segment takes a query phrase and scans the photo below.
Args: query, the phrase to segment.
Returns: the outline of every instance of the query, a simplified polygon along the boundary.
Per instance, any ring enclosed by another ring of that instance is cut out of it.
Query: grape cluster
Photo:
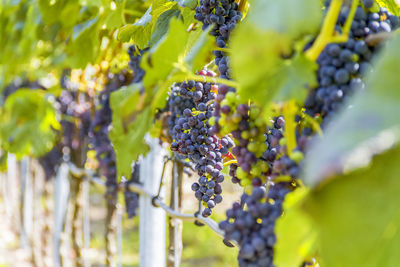
[[[56,144],[56,146],[52,148],[49,152],[39,158],[39,163],[42,167],[44,171],[46,180],[48,180],[56,176],[56,173],[59,166],[62,162],[63,157],[62,148],[60,144]]]
[[[140,63],[142,58],[143,53],[148,52],[149,48],[142,49],[142,50],[139,49],[137,50],[134,44],[128,48],[128,52],[130,59],[129,63],[129,67],[133,70],[134,74],[133,80],[132,81],[133,83],[137,83],[142,81],[145,74],[145,71],[140,67]]]
[[[364,7],[368,9],[372,8],[374,4],[374,0],[363,0]]]
[[[62,127],[62,139],[61,143],[63,148],[63,153],[66,159],[73,162],[81,168],[86,160],[86,154],[83,150],[87,148],[88,142],[88,138],[92,120],[91,113],[91,97],[86,93],[79,91],[75,84],[73,84],[66,75],[64,78],[63,76],[65,86],[66,86],[59,96],[56,100],[59,112],[62,114],[62,119],[60,123]]]
[[[325,118],[329,114],[335,113],[347,97],[356,91],[364,88],[363,77],[371,68],[370,61],[376,48],[367,44],[365,38],[371,34],[383,32],[390,32],[396,29],[399,25],[399,18],[389,12],[385,8],[381,8],[379,12],[365,12],[362,7],[358,7],[356,11],[354,19],[352,23],[348,41],[344,43],[333,43],[328,45],[322,52],[317,60],[319,67],[317,75],[319,86],[315,89],[311,91],[305,103],[306,112],[312,116],[320,115]],[[336,29],[339,33],[348,16],[349,8],[343,7],[339,16]]]
[[[288,155],[286,140],[284,137],[284,133],[285,121],[282,115],[274,118],[272,127],[268,127],[266,134],[265,133],[266,138],[265,142],[267,143],[268,149],[263,153],[262,158],[268,162],[270,167],[270,172],[269,172],[271,180],[281,175],[288,176],[292,179],[296,179],[299,177],[301,169],[300,163],[304,156],[307,142],[314,132],[310,126],[305,123],[300,116],[295,116],[296,128],[295,130],[297,147]]]
[[[91,139],[91,143],[96,152],[96,157],[99,163],[101,173],[106,179],[106,186],[107,190],[106,195],[108,201],[117,201],[115,196],[117,192],[117,180],[116,157],[112,144],[108,136],[109,128],[112,121],[112,111],[110,105],[110,94],[118,89],[123,85],[127,84],[128,80],[124,74],[116,75],[110,73],[108,76],[108,82],[104,90],[99,94],[99,109],[96,110],[94,118],[92,122],[90,134]]]
[[[128,215],[128,218],[133,218],[137,213],[137,209],[139,205],[139,196],[137,193],[133,192],[129,189],[129,184],[132,183],[139,183],[140,171],[140,164],[138,163],[137,162],[133,168],[131,178],[125,184],[125,188],[124,195],[126,211]]]
[[[195,191],[195,197],[199,200],[204,202],[207,207],[203,210],[202,215],[205,217],[211,215],[211,210],[217,204],[222,201],[222,189],[220,183],[224,180],[224,176],[221,172],[223,165],[223,156],[229,153],[228,149],[234,145],[232,140],[227,136],[219,138],[211,133],[210,128],[209,119],[211,118],[214,107],[213,101],[216,96],[215,92],[216,86],[209,83],[190,81],[175,84],[172,89],[169,97],[168,106],[171,113],[169,121],[169,132],[173,140],[170,147],[172,151],[184,156],[195,164],[195,169],[199,175],[198,183],[192,184],[192,190]],[[201,70],[198,75],[211,76],[215,74],[206,70]]]
[[[228,87],[224,85],[220,85],[216,101],[214,114],[215,118],[212,122],[214,125],[212,129],[213,133],[217,133],[224,135],[231,134],[234,140],[235,144],[231,151],[237,160],[237,164],[231,166],[230,173],[234,182],[241,180],[241,185],[245,186],[253,183],[258,186],[261,185],[260,181],[265,180],[265,174],[269,169],[267,162],[261,158],[263,152],[268,148],[264,140],[264,133],[267,128],[267,126],[262,118],[260,109],[255,104],[243,104],[238,95]]]
[[[238,9],[238,4],[233,0],[200,0],[200,5],[195,10],[195,19],[203,23],[203,30],[207,29],[211,24],[213,27],[210,34],[216,37],[216,43],[219,48],[226,48],[230,34],[242,17],[242,13]],[[225,52],[217,50],[213,52],[215,56],[215,62],[221,75],[219,76],[222,78],[228,79],[230,76],[229,62]]]
[[[230,131],[235,139],[236,147],[231,151],[237,156],[238,164],[234,164],[230,165],[230,172],[233,182],[238,183],[240,179],[236,175],[237,170],[244,176],[242,169],[250,173],[251,165],[257,163],[257,157],[254,152],[256,149],[257,142],[253,142],[249,144],[250,150],[246,149],[250,138],[254,139],[255,135],[259,135],[261,150],[263,149],[262,133],[266,129],[262,129],[259,133],[252,132],[252,137],[248,132],[251,123],[249,113],[250,109],[249,105],[245,104],[239,105],[235,95],[236,89],[220,84],[214,108],[211,132],[213,135],[220,134],[220,136],[226,136]],[[196,9],[195,19],[203,22],[203,30],[212,25],[211,35],[216,37],[217,47],[226,49],[230,34],[242,17],[241,13],[236,2],[232,0],[201,0],[199,5]],[[230,79],[229,59],[224,51],[217,50],[212,52],[215,56],[215,61],[221,78]],[[266,164],[261,163],[256,169],[261,171],[266,169]],[[239,107],[236,111],[236,106],[231,105],[233,101]],[[242,138],[241,134],[243,131],[245,136],[247,134],[246,138]],[[252,112],[252,116],[255,116],[256,112]],[[233,117],[233,123],[230,121]]]
[[[250,195],[244,194],[241,199],[241,204],[235,202],[232,208],[226,211],[227,220],[220,222],[219,226],[225,233],[225,238],[229,240],[234,240],[239,244],[240,248],[238,256],[239,266],[244,267],[254,266],[255,267],[268,267],[273,266],[273,247],[276,241],[276,236],[274,232],[275,223],[282,213],[282,205],[285,195],[292,190],[290,184],[284,183],[271,184],[267,193],[265,187],[255,187]]]

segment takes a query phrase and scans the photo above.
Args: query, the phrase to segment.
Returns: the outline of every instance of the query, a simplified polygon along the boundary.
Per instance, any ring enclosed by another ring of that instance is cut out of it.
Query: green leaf
[[[305,188],[299,188],[286,196],[283,207],[284,213],[277,221],[275,230],[277,237],[277,241],[274,250],[274,265],[281,267],[286,267],[301,266],[305,259],[310,259],[313,253],[316,234],[313,228],[309,216],[302,209],[302,205],[308,192]]]
[[[130,177],[131,171],[131,165],[133,161],[138,159],[139,155],[143,155],[147,153],[148,147],[144,141],[144,137],[147,131],[151,128],[153,117],[153,113],[148,105],[138,112],[139,107],[136,107],[143,97],[140,93],[141,84],[133,84],[133,85],[121,88],[120,90],[116,91],[111,94],[110,103],[112,110],[112,128],[109,134],[110,140],[112,141],[116,155],[116,161],[118,178],[121,179],[122,176],[126,177]]]
[[[37,90],[24,89],[20,89],[8,97],[0,114],[0,137],[1,145],[4,150],[15,154],[20,158],[27,155],[37,157],[42,155],[51,150],[57,136],[56,130],[60,130],[60,126],[56,118],[56,113],[54,107],[46,98],[45,92]]]
[[[82,35],[92,27],[98,20],[97,16],[96,18],[90,19],[80,24],[76,25],[73,29],[72,40],[75,40]]]
[[[168,30],[170,20],[174,17],[179,17],[180,13],[179,9],[174,8],[167,11],[161,14],[157,20],[154,27],[154,30],[151,36],[150,41],[150,46],[154,45],[165,35]]]
[[[285,60],[282,67],[276,75],[271,79],[276,79],[279,86],[279,90],[274,98],[274,101],[283,101],[291,99],[295,100],[301,103],[305,98],[308,93],[308,88],[315,86],[317,84],[315,72],[319,66],[314,62],[309,60],[302,55],[297,55],[291,60]],[[270,87],[270,91],[274,90]]]
[[[161,108],[165,105],[168,89],[171,82],[168,82],[169,78],[176,67],[173,63],[178,63],[184,53],[189,34],[186,31],[182,22],[176,19],[172,19],[170,23],[169,31],[148,53],[144,54],[141,66],[146,72],[143,80],[143,84],[154,109]]]
[[[251,2],[250,11],[244,22],[265,32],[273,32],[284,36],[284,38],[288,43],[304,35],[316,33],[319,29],[322,18],[322,14],[320,0],[282,0],[278,1],[272,0],[255,0]]]
[[[0,152],[0,171],[3,172],[7,171],[8,165],[7,166],[8,158],[8,153],[6,153],[2,152],[1,154]]]
[[[119,31],[118,34],[118,39],[123,42],[128,42],[132,39],[134,39],[135,44],[141,48],[139,49],[144,49],[146,45],[151,36],[151,25],[152,17],[150,13],[152,7],[150,7],[146,12],[136,23],[123,26]]]
[[[112,30],[122,26],[124,23],[124,1],[112,1],[111,4],[112,2],[110,9],[108,9],[107,16],[105,24],[107,29],[111,29]]]
[[[133,24],[127,25],[121,28],[118,33],[118,38],[120,41],[127,42],[132,39],[135,44],[139,49],[143,49],[147,47],[152,37],[152,33],[156,30],[159,36],[165,29],[165,25],[168,25],[169,17],[167,16],[174,16],[177,14],[174,12],[169,12],[172,9],[176,9],[177,3],[172,1],[164,0],[153,0],[152,4],[146,12],[137,22]],[[162,14],[168,11],[168,13],[162,17],[158,25],[157,22]],[[159,29],[155,27],[162,27]]]
[[[268,111],[268,104],[272,101],[282,101],[295,98],[300,104],[307,94],[307,89],[316,83],[315,72],[317,65],[303,56],[298,55],[292,59],[282,59],[280,55],[286,51],[279,40],[281,36],[271,32],[262,32],[247,25],[239,26],[239,28],[232,41],[232,54],[231,59],[234,79],[238,81],[241,86],[238,90],[239,95],[244,99],[251,99]]]
[[[215,41],[209,34],[211,28],[210,26],[207,30],[203,31],[200,29],[189,36],[188,44],[189,48],[186,56],[185,61],[191,71],[194,72],[201,70],[206,64],[211,61],[211,52],[215,45]]]
[[[67,48],[68,54],[68,64],[73,68],[84,68],[88,63],[92,63],[96,58],[97,54],[99,50],[100,42],[98,32],[99,27],[98,18],[96,18],[89,20],[82,24],[75,26],[74,29],[73,37],[69,44]]]
[[[242,97],[249,97],[254,93],[258,95],[253,97],[253,99],[260,99],[260,94],[270,94],[269,90],[263,90],[268,85],[269,81],[266,77],[271,77],[277,73],[276,68],[278,68],[281,61],[279,56],[282,50],[288,49],[275,44],[272,40],[280,37],[272,33],[268,33],[261,31],[246,24],[243,24],[238,26],[237,30],[231,41],[232,52],[231,55],[231,62],[233,74],[233,78],[239,82],[242,88],[239,92]]]
[[[366,168],[358,170],[331,180],[310,194],[306,202],[306,211],[312,216],[315,228],[318,232],[317,241],[319,246],[320,266],[332,267],[341,266],[346,267],[362,266],[367,267],[395,267],[399,265],[400,257],[398,250],[400,243],[400,208],[398,204],[400,200],[400,182],[399,178],[400,168],[400,147],[396,148],[374,158],[371,164]]]
[[[333,117],[331,123],[327,125],[323,137],[311,145],[305,159],[304,172],[304,182],[313,186],[335,173],[342,171],[344,167],[351,168],[351,164],[357,166],[367,162],[369,157],[390,145],[393,140],[399,138],[399,134],[397,130],[400,126],[400,94],[399,92],[400,76],[392,71],[397,68],[400,61],[400,38],[398,35],[394,40],[390,41],[380,55],[377,55],[376,60],[373,65],[374,70],[367,78],[365,92],[361,92],[355,95],[351,102],[351,108],[343,110],[337,116]],[[371,139],[386,133],[386,138]],[[360,157],[356,151],[361,151],[364,157]],[[380,139],[379,145],[376,145]],[[388,135],[393,137],[387,138]]]
[[[316,64],[301,56],[286,60],[281,56],[290,54],[294,41],[299,40],[304,36],[310,34],[315,34],[320,25],[322,16],[319,0],[284,0],[280,1],[264,0],[254,0],[251,4],[251,8],[246,18],[238,27],[231,40],[231,62],[233,74],[233,78],[239,82],[241,86],[238,91],[243,100],[251,99],[264,108],[265,113],[269,110],[269,102],[274,101],[282,101],[293,98],[301,103],[308,92],[306,88],[316,83],[315,76]]]
[[[400,2],[397,1],[399,0],[376,0],[379,5],[383,7],[386,7],[388,10],[389,11],[397,16],[400,16]]]

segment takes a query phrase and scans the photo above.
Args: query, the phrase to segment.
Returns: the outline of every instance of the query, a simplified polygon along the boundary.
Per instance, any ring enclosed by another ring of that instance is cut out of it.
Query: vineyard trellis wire
[[[214,233],[223,238],[224,237],[223,232],[219,228],[217,222],[212,219],[208,217],[203,217],[200,212],[196,212],[192,214],[178,212],[173,209],[159,197],[153,194],[144,188],[141,184],[137,183],[130,183],[129,188],[130,190],[138,193],[152,198],[152,202],[154,207],[158,207],[162,209],[170,216],[174,218],[183,220],[188,221],[198,221],[208,226]],[[73,163],[69,162],[68,165],[70,173],[71,172],[78,175],[87,175],[91,182],[98,185],[105,186],[105,182],[98,177],[90,170],[77,168]],[[123,183],[120,183],[119,190],[122,191],[126,189]],[[229,241],[233,244],[236,243],[233,241]]]
[[[63,255],[61,248],[65,242],[65,237],[60,239],[60,236],[64,230],[67,217],[66,211],[71,188],[67,185],[77,179],[83,180],[83,184],[91,184],[105,188],[105,181],[98,176],[93,170],[77,167],[72,161],[64,161],[60,166],[57,171],[55,182],[55,199],[58,203],[55,207],[57,211],[55,218],[56,227],[53,235],[55,243],[54,251],[55,255],[54,262],[55,266],[64,266],[66,260]],[[161,182],[153,185],[154,189],[153,193],[140,183],[134,182],[129,182],[128,188],[124,182],[118,183],[118,191],[122,193],[125,189],[137,193],[141,196],[151,199],[151,203],[152,207],[162,210],[172,219],[185,221],[207,226],[211,230],[218,236],[224,238],[223,232],[219,228],[217,222],[210,218],[206,218],[201,215],[201,205],[199,205],[199,210],[192,214],[177,211],[175,207],[165,202],[165,198],[160,193],[165,184]],[[176,164],[181,162],[172,156],[172,158],[164,157],[164,161],[159,165],[164,169],[168,163]],[[181,250],[173,250],[175,256],[171,258],[174,265],[179,267]],[[29,167],[24,165],[30,165],[30,158],[26,158],[20,163],[24,162],[22,167],[27,174],[30,170]],[[86,231],[84,225],[90,223],[83,218],[83,233],[84,237],[89,235],[88,233],[90,226],[86,225]],[[117,246],[118,266],[121,264],[121,257],[118,256],[121,252],[121,241],[117,240]],[[181,236],[178,234],[172,235],[172,240],[175,246],[181,242]],[[173,166],[172,171],[173,176],[172,179],[177,179],[179,175],[177,168]],[[148,264],[144,263],[140,266],[153,266],[154,258],[147,258]],[[121,239],[120,235],[122,234],[121,224],[119,223],[117,229],[117,239]],[[179,190],[179,184],[174,182],[171,188],[171,192]],[[83,253],[80,257],[83,265],[89,264]],[[163,175],[156,178],[161,180],[167,176],[166,172],[160,171]],[[224,241],[231,246],[238,246],[234,241]],[[146,238],[145,234],[141,231],[139,226],[139,234]],[[83,245],[85,249],[89,248],[84,239]],[[151,246],[147,250],[155,250]],[[83,213],[88,212],[88,206]],[[16,159],[11,155],[9,159]],[[8,170],[12,172],[13,168]],[[86,202],[83,206],[88,205]],[[23,216],[23,211],[20,212]]]

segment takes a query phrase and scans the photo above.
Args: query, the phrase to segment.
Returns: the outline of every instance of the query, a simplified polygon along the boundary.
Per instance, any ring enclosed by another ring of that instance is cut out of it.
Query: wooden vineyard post
[[[182,220],[173,217],[169,217],[169,246],[168,250],[169,252],[167,262],[167,267],[178,267],[180,266],[182,250]],[[182,193],[183,171],[183,164],[175,158],[173,159],[172,178],[172,182],[170,199],[170,206],[174,211],[181,212],[182,204]]]

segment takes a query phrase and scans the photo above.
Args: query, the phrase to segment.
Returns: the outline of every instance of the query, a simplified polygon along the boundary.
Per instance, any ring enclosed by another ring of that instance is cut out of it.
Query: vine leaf
[[[145,153],[149,150],[148,146],[144,141],[144,136],[146,132],[150,127],[152,122],[152,114],[149,107],[145,108],[138,113],[134,119],[135,123],[127,123],[130,119],[128,116],[137,112],[137,104],[141,97],[140,90],[141,84],[133,84],[133,85],[121,88],[111,94],[110,103],[112,110],[112,127],[109,136],[113,144],[116,156],[117,175],[120,180],[122,176],[127,178],[130,177],[132,161],[137,159],[141,153]]]
[[[170,26],[168,33],[157,45],[150,49],[150,51],[144,55],[140,66],[145,70],[146,74],[144,77],[143,82],[149,101],[152,101],[153,108],[161,108],[165,105],[169,86],[172,83],[167,81],[171,78],[171,73],[175,71],[176,67],[174,63],[182,66],[183,62],[178,63],[183,57],[189,35],[186,31],[182,22],[176,19],[171,19]]]
[[[107,9],[107,14],[108,14],[105,20],[105,24],[108,29],[115,29],[122,26],[124,23],[124,5],[125,5],[123,1],[114,1],[113,3],[115,6],[115,8],[111,8]]]
[[[60,130],[60,125],[56,118],[56,113],[55,109],[46,96],[44,91],[25,89],[20,89],[9,96],[0,112],[0,143],[3,150],[16,154],[18,158],[26,156],[40,157],[52,149],[53,145],[56,140],[57,136],[56,130]]]
[[[379,6],[386,7],[388,10],[389,11],[395,15],[398,16],[400,15],[400,2],[397,0],[375,0],[378,2]]]
[[[199,28],[194,32],[189,35],[187,47],[187,53],[185,53],[185,62],[190,71],[194,72],[198,71],[203,68],[206,63],[212,60],[210,51],[214,48],[215,42],[209,34],[211,27],[203,31]]]
[[[283,101],[293,99],[300,103],[305,99],[309,87],[313,86],[316,82],[315,71],[317,67],[316,63],[309,60],[303,56],[299,55],[291,59],[282,59],[280,55],[285,52],[285,48],[279,40],[281,36],[274,33],[264,33],[252,28],[245,27],[240,27],[236,35],[233,40],[232,49],[232,61],[233,77],[242,85],[238,90],[240,95],[246,99],[251,99],[268,111],[268,104],[274,101]],[[271,40],[266,43],[265,40]]]
[[[80,24],[74,26],[72,36],[72,40],[76,40],[77,38],[85,33],[85,31],[89,30],[98,20],[97,16],[96,18],[90,19]]]
[[[348,169],[356,167],[365,164],[371,156],[388,147],[400,137],[398,130],[400,126],[400,94],[398,88],[400,81],[400,76],[394,73],[392,69],[396,69],[400,60],[400,37],[398,36],[390,41],[374,63],[374,71],[368,75],[366,82],[366,90],[356,94],[350,103],[350,108],[344,110],[334,117],[327,126],[323,137],[317,140],[309,146],[309,150],[305,158],[303,175],[305,183],[312,186],[316,185],[328,177],[342,171],[345,166]],[[380,138],[383,134],[384,138]]]
[[[149,41],[150,47],[154,46],[165,34],[168,30],[170,20],[174,17],[179,17],[180,13],[179,9],[174,8],[164,12],[158,17],[155,23],[154,30]]]
[[[287,42],[288,43],[310,33],[316,33],[319,29],[322,17],[320,2],[319,0],[282,0],[278,1],[272,0],[255,0],[251,2],[251,8],[244,22],[256,27],[265,32],[273,32],[282,35]],[[266,40],[270,42],[274,40]]]
[[[166,32],[171,16],[175,16],[179,14],[178,3],[176,2],[164,0],[153,0],[152,4],[143,16],[135,23],[126,25],[121,28],[118,33],[118,39],[124,42],[128,42],[132,39],[135,44],[140,48],[138,49],[143,49],[147,47],[152,37],[153,32],[155,31],[156,35],[154,42],[162,36]]]
[[[136,45],[138,45],[140,49],[143,49],[147,43],[146,41],[150,38],[150,29],[152,18],[151,14],[150,14],[152,7],[151,5],[150,7],[142,17],[135,23],[126,25],[120,28],[118,32],[118,39],[123,42],[128,42],[132,39],[134,39]]]
[[[400,259],[398,251],[400,244],[400,208],[398,204],[400,200],[400,182],[398,175],[400,171],[400,146],[375,157],[369,166],[331,180],[313,191],[307,198],[305,204],[305,209],[311,216],[318,234],[317,240],[319,247],[320,265],[329,267],[338,266],[338,259],[340,259],[340,267],[354,266],[375,267],[382,266],[393,267],[398,266]]]
[[[239,82],[241,86],[238,90],[239,94],[245,99],[250,99],[264,108],[268,112],[271,101],[285,101],[293,98],[301,104],[307,94],[307,88],[316,83],[315,74],[317,64],[300,55],[285,60],[283,55],[290,55],[292,48],[291,43],[307,34],[312,34],[317,31],[321,21],[321,15],[320,4],[318,0],[307,0],[295,1],[291,0],[275,1],[252,1],[252,6],[246,18],[238,27],[231,41],[231,61],[233,78]]]
[[[302,207],[304,200],[309,192],[304,187],[295,190],[294,192],[288,194],[285,198],[283,207],[284,213],[277,221],[275,230],[277,237],[277,241],[274,247],[274,264],[277,266],[286,267],[301,266],[305,259],[311,259],[314,252],[314,244],[316,236],[316,233],[313,228],[311,222],[311,218],[304,211]]]
[[[99,46],[100,41],[97,34],[97,30],[99,26],[99,19],[96,17],[74,27],[71,41],[68,45],[67,49],[68,55],[67,59],[70,66],[74,68],[84,68],[88,62],[93,62],[96,58]]]

